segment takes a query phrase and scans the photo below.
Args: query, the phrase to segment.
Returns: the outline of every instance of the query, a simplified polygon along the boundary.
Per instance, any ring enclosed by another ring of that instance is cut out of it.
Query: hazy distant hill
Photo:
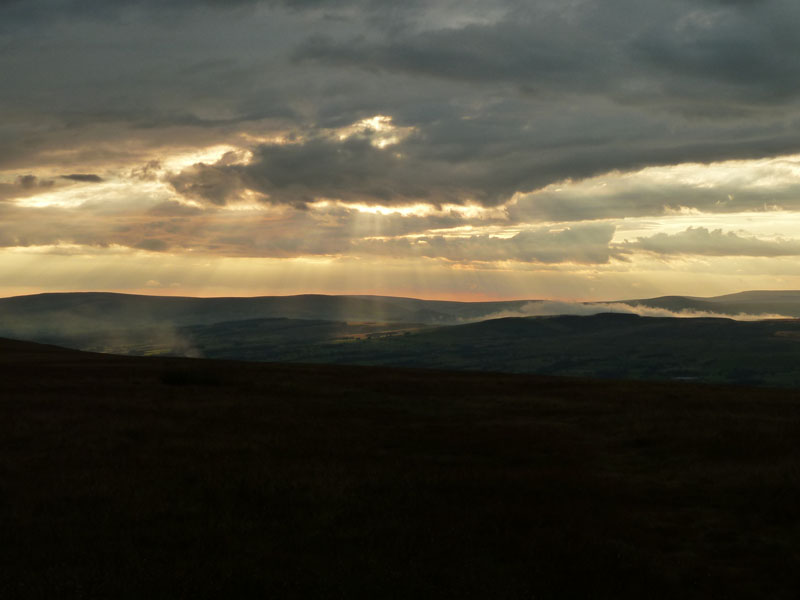
[[[16,297],[0,299],[0,335],[43,341],[59,341],[91,333],[148,327],[175,327],[260,318],[276,318],[403,323],[446,324],[481,318],[500,311],[517,309],[527,301],[466,303],[371,296],[335,296],[317,295],[217,298],[164,297],[106,293],[58,293]]]
[[[496,317],[535,314],[540,300],[522,300],[499,302],[471,302],[437,301],[381,296],[338,296],[316,295],[216,298],[167,297],[88,292],[43,294],[0,299],[0,335],[35,340],[64,342],[79,336],[123,330],[139,331],[143,328],[173,328],[254,319],[286,318],[334,321],[450,325]],[[752,291],[711,298],[672,296],[616,302],[632,305],[666,309],[674,312],[699,311],[723,315],[750,314],[778,314],[800,317],[800,291]]]
[[[620,301],[633,306],[643,306],[666,309],[674,312],[689,311],[697,311],[734,316],[741,314],[754,315],[771,314],[795,317],[800,317],[800,291],[791,290],[787,291],[749,291],[707,298],[680,296],[666,296],[648,299]]]
[[[250,360],[385,365],[643,379],[673,379],[800,386],[800,321],[786,320],[737,321],[717,318],[688,319],[639,317],[631,314],[513,318],[490,318],[537,311],[537,301],[465,303],[371,296],[304,296],[245,298],[176,298],[97,293],[56,294],[0,299],[0,335],[107,353],[201,357]],[[773,292],[757,291],[705,299],[675,296],[627,301],[627,305],[714,314],[800,314],[800,292]],[[585,305],[575,304],[564,308],[586,311]]]
[[[708,298],[708,300],[715,302],[739,302],[762,303],[780,303],[784,304],[789,303],[796,304],[800,303],[800,291],[796,290],[752,290]]]

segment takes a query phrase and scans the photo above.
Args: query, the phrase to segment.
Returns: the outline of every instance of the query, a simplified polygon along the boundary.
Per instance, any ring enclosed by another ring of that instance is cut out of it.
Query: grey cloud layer
[[[502,183],[502,165],[496,165],[494,160],[464,160],[458,163],[430,151],[421,137],[413,135],[398,144],[380,148],[374,145],[369,136],[358,135],[342,140],[328,137],[282,145],[274,144],[262,145],[255,149],[253,161],[249,165],[197,164],[169,178],[170,182],[177,191],[185,195],[219,205],[238,198],[246,189],[269,196],[272,202],[302,206],[319,198],[333,198],[345,201],[387,205],[427,202],[432,204],[474,202],[486,205],[498,204],[508,199],[515,189]]]
[[[102,205],[86,205],[74,208],[27,208],[0,203],[0,247],[74,244],[104,248],[114,245],[157,252],[189,249],[221,255],[281,258],[314,255],[382,256],[442,259],[461,263],[509,261],[550,264],[568,262],[590,264],[607,263],[616,251],[609,246],[615,227],[604,223],[576,224],[567,228],[535,228],[504,238],[483,234],[457,238],[430,234],[431,226],[447,227],[481,223],[450,214],[433,217],[406,217],[398,215],[365,214],[335,206],[304,211],[287,210],[281,215],[256,215],[213,208],[203,211],[169,202],[160,202],[143,212],[124,205],[113,211]],[[414,238],[390,237],[412,235],[419,232]]]
[[[594,194],[571,189],[567,186],[559,190],[550,189],[520,197],[518,201],[507,208],[511,222],[552,221],[576,221],[592,219],[656,216],[686,208],[696,209],[709,213],[731,213],[763,210],[777,207],[789,210],[800,210],[800,185],[792,182],[771,188],[760,188],[733,185],[703,186],[675,183],[651,183],[638,182],[613,190],[597,190]]]
[[[458,262],[479,261],[483,262],[510,261],[546,263],[557,263],[568,262],[590,264],[608,263],[612,253],[609,245],[615,229],[613,225],[603,224],[587,224],[561,230],[539,229],[525,231],[508,238],[502,238],[485,235],[478,235],[462,238],[448,238],[441,236],[424,236],[416,239],[370,240],[357,243],[355,249],[373,254],[401,256],[420,256],[445,259]]]
[[[5,183],[0,183],[0,202],[7,200],[15,199],[30,196],[53,187],[55,181],[49,180],[42,180],[35,176],[29,174],[17,177],[13,182]]]
[[[800,41],[796,33],[800,4],[787,0],[740,1],[570,0],[387,3],[374,0],[205,3],[179,1],[102,3],[40,1],[0,3],[0,75],[7,84],[0,98],[0,167],[21,174],[35,167],[100,170],[106,160],[145,162],[169,147],[187,147],[235,141],[240,133],[296,132],[302,142],[288,146],[260,145],[251,165],[197,165],[173,177],[175,190],[214,204],[224,204],[247,189],[269,196],[272,202],[301,206],[319,196],[390,205],[415,201],[496,204],[556,181],[657,164],[765,156],[800,151]],[[414,134],[382,150],[357,137],[337,142],[323,132],[378,114],[391,115],[398,126],[415,128]],[[616,199],[618,210],[639,214],[650,199]],[[603,207],[570,206],[577,220],[607,214]]]
[[[78,206],[35,208],[0,202],[0,247],[74,244],[100,248],[118,246],[155,252],[190,250],[224,256],[287,258],[314,255],[343,256],[375,256],[440,259],[461,264],[511,262],[547,265],[564,263],[600,265],[648,254],[666,258],[689,256],[728,257],[800,257],[800,240],[771,237],[757,237],[745,232],[692,227],[673,234],[661,233],[622,242],[613,241],[617,225],[607,222],[585,222],[543,227],[528,227],[516,234],[499,236],[486,231],[466,235],[466,227],[508,226],[503,218],[469,218],[450,210],[431,215],[371,214],[334,204],[313,206],[301,211],[286,207],[261,212],[190,207],[167,199],[126,199],[123,195],[113,203],[89,200]],[[454,227],[463,227],[461,235],[454,235]],[[447,236],[432,230],[451,231]]]
[[[661,233],[626,243],[624,247],[631,250],[641,250],[663,255],[739,256],[762,257],[800,256],[800,241],[781,239],[761,239],[753,236],[731,232],[724,232],[720,229],[712,230],[702,227],[692,227],[675,234]]]

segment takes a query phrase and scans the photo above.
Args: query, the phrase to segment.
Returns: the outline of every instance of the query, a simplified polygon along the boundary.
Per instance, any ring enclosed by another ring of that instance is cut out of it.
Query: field
[[[671,383],[627,382],[365,367],[273,364],[96,355],[19,342],[0,342],[0,531],[0,597],[271,597],[662,598],[794,598],[800,582],[800,443],[800,394],[793,391]]]

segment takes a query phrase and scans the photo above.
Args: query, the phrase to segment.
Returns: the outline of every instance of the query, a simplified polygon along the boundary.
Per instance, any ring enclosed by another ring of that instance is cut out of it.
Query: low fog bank
[[[477,320],[484,320],[509,317],[572,315],[589,316],[604,313],[610,313],[631,314],[648,317],[701,318],[724,318],[745,321],[753,321],[769,319],[791,319],[796,318],[788,315],[763,313],[757,314],[740,313],[735,314],[687,309],[675,311],[663,308],[612,302],[594,303],[551,301],[532,301],[522,306],[517,311],[503,311],[482,317]]]

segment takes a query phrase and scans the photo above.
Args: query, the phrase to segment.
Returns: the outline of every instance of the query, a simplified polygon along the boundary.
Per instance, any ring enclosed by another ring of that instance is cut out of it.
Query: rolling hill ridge
[[[800,321],[793,319],[736,320],[722,317],[724,309],[733,316],[747,309],[750,314],[800,314],[800,293],[756,291],[704,299],[674,296],[596,304],[555,305],[554,311],[575,309],[580,315],[523,316],[551,308],[545,301],[524,301],[467,303],[372,296],[332,296],[316,295],[246,298],[178,298],[99,293],[53,294],[0,299],[0,335],[91,351],[121,354],[200,357],[240,360],[400,366],[613,378],[672,379],[800,387]],[[631,310],[671,314],[721,315],[713,318],[640,317]],[[609,311],[619,308],[619,312],[591,314],[594,310]]]

